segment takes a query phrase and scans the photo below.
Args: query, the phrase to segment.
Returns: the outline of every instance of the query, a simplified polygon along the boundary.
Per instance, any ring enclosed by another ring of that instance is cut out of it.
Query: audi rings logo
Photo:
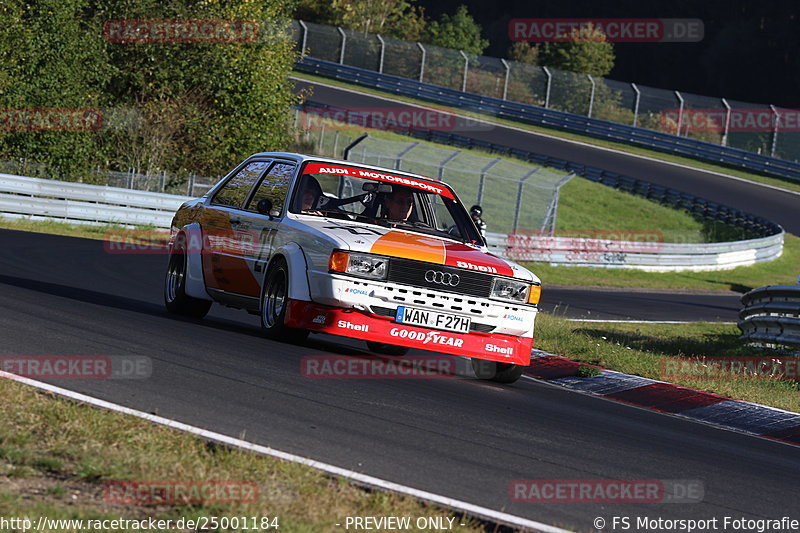
[[[429,270],[425,272],[425,280],[430,283],[434,283],[454,287],[458,285],[460,281],[460,275],[445,272]]]

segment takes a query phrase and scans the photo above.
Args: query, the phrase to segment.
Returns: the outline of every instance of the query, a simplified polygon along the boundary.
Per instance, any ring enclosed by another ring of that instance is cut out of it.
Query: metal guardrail
[[[71,223],[110,223],[128,225],[150,225],[160,228],[169,228],[173,216],[178,207],[190,197],[103,186],[0,174],[0,212],[4,218],[29,218],[35,220],[59,220]]]
[[[783,231],[778,234],[746,241],[706,244],[691,244],[648,242],[626,242],[595,239],[582,239],[520,234],[491,234],[487,235],[490,248],[498,254],[515,260],[536,261],[582,266],[629,267],[655,271],[696,270],[713,270],[745,265],[776,258],[782,253]],[[60,220],[72,223],[140,225],[150,225],[160,228],[169,228],[174,213],[189,197],[93,185],[0,174],[0,211],[3,217],[43,220]]]
[[[556,237],[532,234],[516,234],[508,235],[487,233],[487,241],[492,252],[516,261],[544,262],[553,265],[561,265],[612,268],[632,268],[655,272],[682,271],[706,271],[728,269],[776,259],[783,253],[783,234],[742,241],[715,243],[669,243],[650,241],[621,241],[573,237]]]
[[[359,85],[479,113],[487,114],[515,121],[562,130],[712,162],[794,180],[800,180],[800,163],[766,156],[740,149],[682,137],[671,134],[588,117],[571,113],[469,93],[391,75],[314,58],[306,57],[295,66],[298,70]]]
[[[742,296],[741,300],[744,307],[740,312],[738,325],[742,333],[741,339],[753,342],[781,345],[800,346],[800,285],[782,285],[762,287],[755,289]]]

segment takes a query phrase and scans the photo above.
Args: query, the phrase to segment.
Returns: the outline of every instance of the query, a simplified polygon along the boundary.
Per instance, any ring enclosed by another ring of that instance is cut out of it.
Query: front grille
[[[391,258],[388,275],[389,281],[446,292],[477,297],[490,297],[493,276],[478,272],[462,269],[409,260]],[[430,270],[459,276],[459,283],[455,287],[445,284],[430,282],[425,279],[425,273]]]

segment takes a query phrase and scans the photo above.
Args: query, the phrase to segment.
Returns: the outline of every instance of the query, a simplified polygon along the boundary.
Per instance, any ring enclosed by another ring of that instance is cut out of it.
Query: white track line
[[[705,321],[701,320],[693,321],[683,321],[661,320],[622,320],[586,319],[576,319],[567,319],[567,321],[572,322],[601,323],[618,323],[641,324],[689,324],[702,323],[726,325],[733,325],[737,322],[723,321]]]
[[[479,118],[475,116],[463,115],[446,110],[439,109],[382,96],[302,78],[290,75],[289,79],[309,83],[364,96],[401,104],[422,109],[448,113],[456,116],[496,127],[506,128],[512,130],[587,147],[632,157],[714,175],[759,186],[794,195],[800,196],[800,192],[794,191],[771,185],[754,181],[744,178],[734,176],[711,170],[704,169],[643,155],[597,145],[586,142],[550,135]],[[615,142],[611,140],[606,142]],[[646,147],[639,147],[645,149]]]
[[[6,378],[77,401],[124,414],[131,415],[164,426],[248,451],[303,465],[362,484],[428,501],[481,518],[531,530],[549,533],[570,533],[568,530],[472,504],[437,494],[417,489],[307,458],[255,444],[225,435],[133,409],[45,383],[0,371],[0,378]]]

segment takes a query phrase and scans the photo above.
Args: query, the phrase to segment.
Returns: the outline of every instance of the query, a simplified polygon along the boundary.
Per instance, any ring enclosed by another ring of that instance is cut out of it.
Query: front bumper
[[[472,332],[468,334],[443,331],[396,323],[393,319],[354,309],[347,309],[299,300],[289,300],[285,320],[286,326],[389,344],[499,362],[529,366],[532,347],[532,338],[496,333],[484,333]]]

